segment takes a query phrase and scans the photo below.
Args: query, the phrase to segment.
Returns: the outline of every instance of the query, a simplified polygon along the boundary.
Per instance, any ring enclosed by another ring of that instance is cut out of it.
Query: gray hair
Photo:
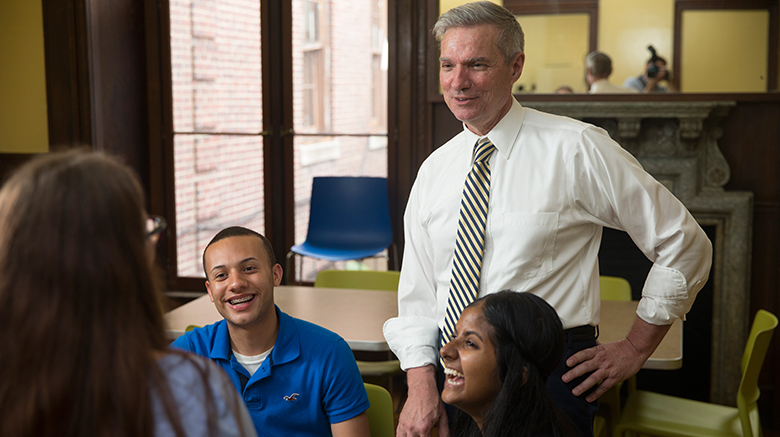
[[[455,7],[442,14],[433,27],[432,31],[441,49],[441,42],[446,31],[454,27],[471,27],[486,24],[497,26],[500,31],[497,45],[503,54],[507,65],[519,53],[524,51],[524,32],[513,14],[505,8],[488,1],[478,1]]]
[[[597,78],[606,78],[611,74],[612,70],[611,60],[609,56],[602,52],[598,51],[595,51],[588,54],[585,60],[586,68],[590,70],[591,75]]]

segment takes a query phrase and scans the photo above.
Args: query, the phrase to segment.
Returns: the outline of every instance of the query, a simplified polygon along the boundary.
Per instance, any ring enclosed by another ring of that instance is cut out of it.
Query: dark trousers
[[[584,380],[589,374],[584,375],[566,384],[560,377],[570,369],[566,365],[566,360],[574,354],[582,350],[596,346],[596,338],[580,341],[574,341],[570,332],[566,337],[563,358],[558,367],[548,379],[546,385],[548,391],[555,405],[569,418],[574,429],[579,431],[578,434],[584,437],[594,437],[593,424],[598,408],[598,400],[592,403],[586,402],[585,397],[589,392],[574,397],[571,390]],[[440,393],[443,388],[445,376],[439,359],[437,366],[438,370],[438,386]],[[453,425],[453,419],[456,407],[444,403],[451,429]]]
[[[565,344],[563,358],[557,369],[549,377],[546,384],[547,389],[554,403],[570,420],[574,428],[578,430],[581,436],[593,437],[593,424],[598,408],[598,401],[591,403],[587,402],[585,398],[589,391],[579,396],[572,395],[572,389],[581,383],[590,373],[584,375],[568,383],[564,383],[561,378],[570,368],[565,363],[568,358],[579,351],[596,346],[596,338],[582,341],[573,341],[572,334],[568,334]]]

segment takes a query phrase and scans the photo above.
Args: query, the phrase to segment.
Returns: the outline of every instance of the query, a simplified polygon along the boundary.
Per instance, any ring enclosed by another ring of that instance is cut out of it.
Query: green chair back
[[[599,278],[601,298],[603,300],[626,301],[631,301],[632,299],[630,283],[624,278],[608,276],[600,276]]]
[[[384,388],[375,384],[364,383],[369,398],[370,406],[367,412],[369,423],[371,437],[394,437],[395,431],[392,399],[389,392]]]
[[[757,401],[760,395],[760,391],[758,387],[758,379],[769,345],[774,330],[778,324],[778,320],[776,316],[766,310],[759,310],[755,317],[741,363],[742,377],[737,395],[737,403],[744,436],[760,435],[760,431],[754,432],[753,427],[760,429]]]
[[[749,437],[761,437],[762,433],[756,401],[760,394],[757,383],[759,374],[765,358],[773,332],[779,323],[777,317],[767,311],[759,310],[755,316],[742,358],[742,376],[737,396],[737,408],[733,407],[703,402],[646,391],[638,390],[629,395],[623,414],[614,434],[616,437],[627,433],[668,437],[676,436]]]
[[[390,291],[397,291],[400,275],[398,271],[374,271],[364,270],[360,271],[348,270],[324,270],[319,272],[315,280],[314,287],[379,290]]]
[[[625,301],[631,301],[632,299],[630,283],[624,278],[609,276],[599,276],[600,290],[600,300]],[[600,405],[604,408],[600,408],[600,415],[606,409],[609,414],[609,429],[612,430],[617,424],[621,416],[622,404],[621,391],[624,383],[620,382],[605,392],[600,399]],[[636,377],[632,376],[627,381],[628,393],[633,392],[636,388]],[[605,428],[604,432],[608,434]]]

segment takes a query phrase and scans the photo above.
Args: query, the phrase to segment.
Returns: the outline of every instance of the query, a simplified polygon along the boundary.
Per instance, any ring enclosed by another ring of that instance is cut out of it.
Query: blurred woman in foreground
[[[164,229],[164,220],[147,216],[140,184],[131,169],[102,154],[79,151],[43,154],[20,168],[0,190],[0,342],[0,435],[7,436],[214,436],[218,435],[255,436],[255,432],[245,407],[227,377],[208,361],[167,349],[160,295],[152,275],[154,244]]]

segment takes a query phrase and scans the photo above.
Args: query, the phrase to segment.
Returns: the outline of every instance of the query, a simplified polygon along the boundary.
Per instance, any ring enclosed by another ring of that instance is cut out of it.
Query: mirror
[[[761,93],[778,90],[778,6],[775,0],[744,2],[737,0],[657,0],[653,2],[642,2],[615,0],[560,0],[553,2],[538,0],[492,0],[508,8],[516,15],[526,34],[526,66],[514,89],[518,93],[554,93],[559,86],[568,86],[576,93],[586,93],[588,87],[584,80],[584,58],[590,51],[600,50],[612,58],[612,73],[608,81],[621,86],[626,79],[642,75],[645,63],[652,57],[646,46],[653,45],[672,73],[668,86],[683,93]],[[439,14],[468,1],[467,0],[440,0]]]

